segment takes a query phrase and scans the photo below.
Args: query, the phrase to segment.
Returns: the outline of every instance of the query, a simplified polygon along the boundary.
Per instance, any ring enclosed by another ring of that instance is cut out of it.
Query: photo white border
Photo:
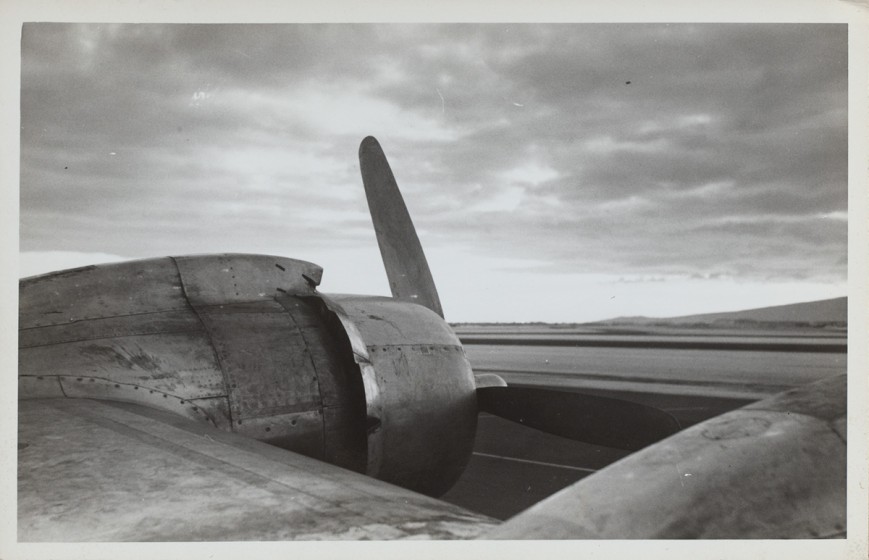
[[[867,394],[869,306],[867,302],[869,240],[869,192],[867,174],[869,127],[869,87],[867,57],[869,50],[869,5],[866,1],[810,0],[675,0],[645,1],[539,0],[533,3],[513,0],[463,2],[412,0],[327,1],[229,0],[0,0],[0,69],[3,78],[0,87],[0,251],[0,360],[0,505],[0,559],[35,558],[237,558],[242,554],[260,558],[295,556],[305,558],[415,558],[467,557],[484,558],[574,557],[581,554],[584,559],[634,557],[671,560],[682,556],[699,559],[723,558],[867,558],[868,498],[867,490]],[[848,539],[823,541],[593,541],[361,542],[231,543],[17,544],[16,535],[17,318],[21,23],[39,21],[82,22],[263,23],[298,22],[824,22],[849,24],[849,398],[848,452],[849,456]]]

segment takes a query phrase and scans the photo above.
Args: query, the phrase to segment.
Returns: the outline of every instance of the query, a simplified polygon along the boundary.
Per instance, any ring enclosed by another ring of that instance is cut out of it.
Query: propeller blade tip
[[[359,156],[360,158],[369,153],[383,153],[380,145],[376,138],[372,136],[366,136],[362,141],[359,148]]]

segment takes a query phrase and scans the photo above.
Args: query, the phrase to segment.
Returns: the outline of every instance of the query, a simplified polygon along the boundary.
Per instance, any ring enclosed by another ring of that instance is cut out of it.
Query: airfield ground
[[[650,330],[626,334],[600,331],[588,332],[559,332],[556,338],[540,327],[503,329],[493,334],[481,334],[481,327],[457,328],[457,333],[466,341],[465,349],[475,371],[500,373],[510,384],[551,387],[631,400],[669,411],[686,427],[782,390],[846,371],[845,333],[816,330],[725,332],[711,330],[666,332]],[[502,520],[510,517],[544,498],[629,454],[624,451],[566,440],[483,413],[479,419],[474,455],[461,479],[442,499]],[[562,344],[534,344],[534,336],[545,339],[562,338]],[[613,345],[600,344],[609,339],[622,341]],[[681,346],[660,340],[691,342]]]

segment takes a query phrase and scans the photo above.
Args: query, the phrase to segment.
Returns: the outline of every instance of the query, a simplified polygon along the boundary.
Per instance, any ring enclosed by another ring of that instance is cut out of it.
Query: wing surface
[[[472,538],[496,524],[493,519],[291,452],[169,413],[129,403],[57,398],[19,401],[18,541],[146,541]]]

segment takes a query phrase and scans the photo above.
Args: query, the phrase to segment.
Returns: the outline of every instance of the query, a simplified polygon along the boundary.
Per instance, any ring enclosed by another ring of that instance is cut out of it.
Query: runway
[[[743,338],[738,341],[741,346],[722,344],[713,349],[676,348],[656,346],[642,347],[642,340],[635,337],[632,345],[605,346],[510,344],[466,344],[465,349],[475,372],[497,373],[513,385],[550,387],[630,400],[660,408],[674,415],[683,428],[781,391],[846,371],[844,336],[818,342],[817,337],[789,351],[759,350],[752,348],[769,342],[756,335],[747,350]],[[474,454],[462,478],[442,499],[500,519],[506,519],[563,488],[626,456],[630,452],[566,440],[483,413],[479,418]],[[810,347],[819,344],[833,344],[839,349],[834,352]]]

